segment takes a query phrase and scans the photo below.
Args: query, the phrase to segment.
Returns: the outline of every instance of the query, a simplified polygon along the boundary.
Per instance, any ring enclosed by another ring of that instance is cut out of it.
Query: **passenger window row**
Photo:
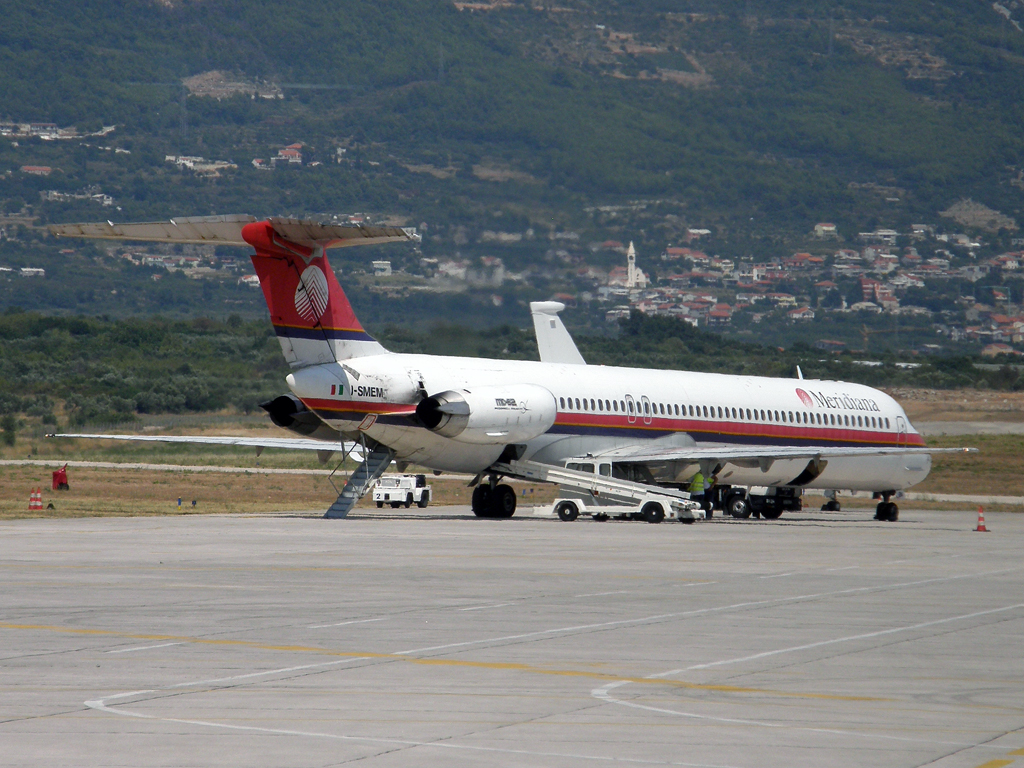
[[[615,400],[587,398],[559,397],[560,409],[593,412],[621,413],[631,415],[654,416],[662,415],[744,421],[758,421],[766,423],[788,423],[830,426],[840,426],[881,429],[891,430],[889,418],[785,411],[699,405],[653,403],[646,400]]]

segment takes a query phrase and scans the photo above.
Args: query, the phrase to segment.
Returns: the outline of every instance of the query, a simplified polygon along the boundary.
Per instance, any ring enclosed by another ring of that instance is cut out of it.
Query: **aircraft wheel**
[[[606,513],[600,513],[599,514],[593,515],[592,518],[595,521],[600,522],[604,522],[608,521],[609,517]]]
[[[648,523],[655,524],[661,523],[665,517],[665,513],[663,507],[658,502],[648,502],[641,510],[643,517]]]
[[[836,512],[841,511],[840,506],[840,501],[833,499],[831,499],[823,505],[821,509],[823,511]]]
[[[767,520],[775,520],[782,516],[782,510],[766,509],[761,511],[761,517]]]
[[[555,511],[561,521],[568,522],[572,522],[578,518],[579,512],[577,505],[570,501],[563,501],[558,504]]]
[[[391,502],[389,506],[393,509],[397,509],[401,506],[401,502]]]
[[[745,495],[734,495],[727,501],[727,511],[732,517],[745,519],[750,517],[752,511],[748,500]]]
[[[417,506],[422,509],[427,508],[429,501],[429,492],[424,492],[420,499],[418,503],[417,501]]]
[[[490,499],[493,517],[505,519],[512,517],[516,509],[517,499],[514,489],[508,485],[502,484],[495,487]]]
[[[376,503],[376,507],[379,509],[383,507],[383,501],[377,501]]]
[[[485,484],[480,484],[473,491],[471,504],[472,510],[477,517],[491,517],[491,489],[489,485]]]
[[[889,502],[880,502],[876,508],[876,514],[874,519],[882,521],[894,522],[898,521],[898,507],[895,503]]]

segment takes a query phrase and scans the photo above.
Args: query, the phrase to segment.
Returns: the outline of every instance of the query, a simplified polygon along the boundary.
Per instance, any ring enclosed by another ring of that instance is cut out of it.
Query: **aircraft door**
[[[901,447],[905,446],[907,443],[907,424],[905,420],[902,416],[898,416],[896,420],[898,434],[897,437],[897,445]]]
[[[637,406],[632,396],[627,394],[625,397],[627,421],[630,425],[636,423],[636,410]]]
[[[645,425],[650,425],[652,422],[652,406],[651,402],[647,396],[642,396],[641,400],[643,421]]]

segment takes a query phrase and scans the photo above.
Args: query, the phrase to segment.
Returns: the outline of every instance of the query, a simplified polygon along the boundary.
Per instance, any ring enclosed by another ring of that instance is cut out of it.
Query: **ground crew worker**
[[[691,499],[696,502],[703,504],[705,490],[705,478],[699,469],[691,479],[688,489]]]
[[[713,489],[718,480],[717,475],[710,475],[704,479],[704,506],[706,513],[706,517],[711,517],[713,512],[714,498]]]

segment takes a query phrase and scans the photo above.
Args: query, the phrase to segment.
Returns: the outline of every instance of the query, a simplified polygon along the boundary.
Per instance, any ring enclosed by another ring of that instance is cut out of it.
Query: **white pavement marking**
[[[665,714],[732,724],[786,729],[847,736],[964,747],[987,746],[991,745],[900,737],[883,734],[874,734],[842,729],[826,729],[791,725],[783,723],[720,717],[657,707],[617,699],[610,695],[610,691],[632,682],[623,680],[613,682],[592,690],[592,696],[608,703]],[[994,609],[929,621],[911,625],[855,635],[770,651],[738,658],[680,668],[648,676],[648,679],[663,679],[688,671],[712,668],[835,644],[911,631],[928,627],[1024,608],[1024,602]],[[992,746],[997,749],[1006,748]]]
[[[143,646],[114,650],[106,651],[107,654],[117,654],[137,651],[153,649],[179,645],[185,644],[182,642],[170,642],[154,645]]]
[[[646,705],[617,699],[608,692],[632,681],[616,681],[592,690],[590,695],[606,703],[659,713],[700,720],[745,726],[782,729],[796,731],[845,736],[864,739],[873,739],[935,745],[962,747],[983,747],[1000,750],[1013,749],[1011,747],[939,740],[896,736],[841,729],[830,729],[793,725],[785,723],[713,716]]]
[[[760,659],[782,654],[842,643],[911,631],[924,628],[1012,610],[1024,607],[1024,602],[1008,606],[910,625],[854,635],[764,652],[744,657],[703,664],[693,665],[679,671],[686,671],[711,668]]]
[[[311,629],[326,628],[344,626],[354,624],[377,622],[386,620],[390,617],[380,617],[378,618],[373,618],[357,620],[351,620],[332,624],[312,625],[306,627]]]
[[[680,614],[664,614],[638,619],[629,619],[585,625],[579,625],[533,632],[474,641],[469,641],[395,652],[395,655],[408,655],[438,650],[476,645],[487,643],[521,639],[589,629],[609,627],[619,625],[636,624],[654,620],[673,617]]]
[[[509,603],[504,603],[498,604],[476,606],[459,608],[456,610],[463,611],[471,611],[484,610],[494,608],[505,607],[511,604]]]
[[[584,594],[574,595],[573,598],[583,598],[592,597],[613,595],[620,594],[628,594],[628,590],[617,590],[619,591],[614,591],[595,593]]]
[[[600,629],[617,626],[640,625],[658,620],[683,618],[736,609],[781,604],[798,601],[860,593],[868,593],[949,581],[1021,571],[1023,568],[1010,568],[994,571],[935,578],[871,587],[862,587],[787,597],[745,602],[675,613],[662,614],[639,618],[542,630],[526,633],[439,645],[395,652],[395,655],[409,655],[435,651],[538,637],[592,629]]]
[[[449,750],[526,756],[541,758],[557,758],[627,764],[679,766],[683,768],[738,768],[730,765],[669,761],[569,753],[531,751],[527,750],[455,744],[449,741],[427,742],[404,739],[355,736],[319,732],[269,728],[216,722],[164,717],[110,706],[108,702],[150,694],[156,694],[184,688],[236,681],[271,675],[339,665],[367,659],[369,657],[356,657],[338,661],[298,666],[220,678],[176,684],[160,688],[125,692],[83,702],[87,708],[108,714],[171,723],[238,731],[314,738],[341,741],[416,747],[429,747]]]

